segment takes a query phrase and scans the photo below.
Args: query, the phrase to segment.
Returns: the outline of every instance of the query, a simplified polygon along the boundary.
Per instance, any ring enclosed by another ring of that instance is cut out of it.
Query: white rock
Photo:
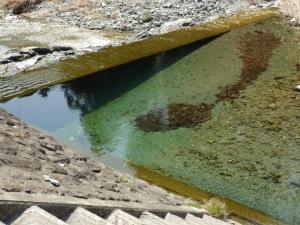
[[[50,178],[51,180],[50,176],[46,175],[43,175],[44,180],[48,182],[50,182]]]
[[[298,91],[300,91],[300,85],[298,85],[294,88]]]
[[[47,175],[43,175],[44,180],[47,182],[49,182],[53,185],[57,187],[61,186],[60,185],[60,182],[58,180],[54,179]]]
[[[58,180],[50,178],[50,180],[49,180],[51,184],[57,187],[61,186],[60,185],[60,182]]]

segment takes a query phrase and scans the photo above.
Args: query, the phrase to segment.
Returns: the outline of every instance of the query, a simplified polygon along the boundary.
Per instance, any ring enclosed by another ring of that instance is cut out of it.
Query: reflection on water
[[[299,107],[299,94],[293,90],[295,83],[300,82],[295,66],[299,61],[292,33],[274,20],[268,24],[255,25],[226,34],[201,46],[197,44],[136,62],[48,89],[44,89],[30,96],[12,100],[0,106],[18,115],[20,110],[21,118],[30,123],[55,135],[69,144],[82,149],[91,149],[102,154],[130,161],[159,172],[194,186],[232,199],[269,214],[292,224],[299,224],[300,199],[299,178],[300,161],[299,142],[300,138]],[[240,42],[247,36],[251,41]],[[279,45],[279,38],[283,41]],[[241,87],[236,89],[236,84]]]

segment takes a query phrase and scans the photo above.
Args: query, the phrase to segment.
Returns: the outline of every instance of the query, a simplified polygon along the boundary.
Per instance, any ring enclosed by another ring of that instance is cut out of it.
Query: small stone
[[[48,143],[44,142],[40,143],[40,145],[50,151],[55,151],[60,150],[60,151],[62,150],[62,146],[57,144]]]
[[[68,51],[73,50],[73,48],[68,46],[53,46],[52,49],[54,51]]]
[[[53,186],[58,187],[60,186],[60,182],[58,180],[50,178],[50,182]]]
[[[295,88],[295,90],[300,92],[300,85],[297,85]]]
[[[296,174],[291,175],[289,179],[289,183],[295,186],[296,186],[300,187],[300,173],[296,173]]]
[[[101,169],[99,168],[95,168],[91,170],[95,173],[100,173],[101,171]]]
[[[44,181],[49,182],[50,182],[50,178],[51,180],[50,176],[47,175],[43,175],[43,177]]]
[[[45,55],[49,54],[53,52],[51,49],[47,48],[42,48],[36,47],[38,48],[32,48],[32,52],[33,51],[38,54],[41,55]]]
[[[23,60],[24,58],[24,56],[22,54],[18,53],[12,53],[8,55],[7,55],[6,59],[10,61],[18,62]]]
[[[8,122],[7,120],[7,125],[11,126],[15,126],[15,123],[13,121],[9,120]]]
[[[33,52],[33,48],[37,48],[35,47],[25,47],[27,48],[22,48],[20,51],[21,54],[32,56],[32,57],[36,55],[37,54],[34,50]]]
[[[273,109],[277,108],[276,104],[273,103],[268,106],[268,107],[272,109]]]
[[[10,61],[12,60],[7,59],[0,59],[0,64],[7,64],[13,61]]]

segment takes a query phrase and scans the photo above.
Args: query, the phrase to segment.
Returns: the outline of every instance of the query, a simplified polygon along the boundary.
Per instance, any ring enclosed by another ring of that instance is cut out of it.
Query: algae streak
[[[13,77],[0,79],[0,101],[4,101],[16,96],[25,95],[33,92],[41,88],[71,80],[123,64],[172,49],[227,32],[235,28],[241,27],[253,23],[259,22],[278,15],[277,10],[268,9],[264,10],[247,12],[220,19],[213,22],[189,28],[179,30],[169,33],[152,37],[142,41],[130,43],[126,45],[115,47],[109,47],[100,52],[83,55],[75,59],[71,59],[63,61],[56,65],[47,68],[19,74]]]

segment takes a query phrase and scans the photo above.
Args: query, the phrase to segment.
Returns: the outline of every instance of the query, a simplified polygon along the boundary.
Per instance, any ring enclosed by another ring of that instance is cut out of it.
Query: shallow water
[[[196,44],[123,66],[37,92],[30,96],[14,99],[0,106],[15,114],[31,124],[52,134],[78,149],[92,150],[102,155],[115,157],[156,171],[199,188],[234,200],[259,210],[291,224],[300,224],[300,198],[299,178],[300,168],[300,137],[299,108],[300,96],[293,89],[300,80],[295,65],[299,62],[294,33],[277,21],[259,24],[233,31],[210,41]],[[221,89],[239,82],[241,74],[245,67],[239,43],[244,34],[260,34],[262,31],[273,34],[281,40],[281,44],[274,49],[272,58],[266,58],[267,70],[259,74],[258,80],[252,80],[232,101],[218,100],[216,96]],[[196,106],[202,103],[214,105],[209,119],[193,125],[153,132],[146,132],[137,126],[136,118],[159,109],[162,123],[170,121],[168,111],[161,111],[171,104],[180,104]]]

